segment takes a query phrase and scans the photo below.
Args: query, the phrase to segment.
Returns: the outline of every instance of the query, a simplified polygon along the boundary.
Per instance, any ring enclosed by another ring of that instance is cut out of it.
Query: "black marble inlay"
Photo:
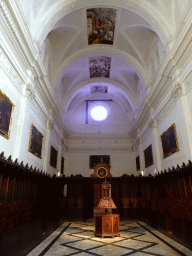
[[[71,224],[70,222],[56,237],[57,238],[53,239],[51,243],[37,256],[41,256],[45,255],[45,254],[52,246],[59,238],[66,230]]]
[[[157,235],[155,234],[144,226],[139,223],[136,224],[138,224],[143,228],[145,229],[160,240],[168,246],[175,251],[180,255],[183,256],[188,256],[182,252],[172,245]]]
[[[136,256],[137,253],[145,256],[149,255],[156,256],[161,256],[163,255],[155,252],[156,246],[161,245],[164,252],[167,250],[163,248],[163,244],[170,247],[173,251],[174,256],[174,250],[178,254],[182,256],[187,256],[185,254],[163,239],[150,230],[140,223],[136,222],[138,226],[134,226],[128,225],[132,223],[124,224],[120,224],[120,234],[122,230],[121,236],[119,240],[111,238],[110,240],[101,239],[97,240],[94,239],[94,229],[95,225],[93,224],[78,222],[75,223],[80,225],[78,227],[73,227],[67,235],[67,236],[76,238],[71,241],[67,241],[61,244],[57,244],[58,246],[62,246],[64,252],[67,248],[70,249],[75,250],[75,252],[67,254],[71,256],[74,255],[84,254],[96,256],[100,256],[104,255],[105,246],[110,245],[114,247],[114,251],[119,252],[118,249],[123,249],[123,252],[116,255],[126,256],[131,255]],[[65,231],[69,227],[71,223],[70,222],[60,233],[43,251],[39,256],[43,256],[59,238]],[[146,230],[161,241],[159,242],[150,241],[150,239],[146,233]],[[78,242],[87,244],[87,241],[90,245],[89,249],[83,248],[78,248]],[[91,233],[85,236],[84,233]],[[109,250],[106,255],[110,255]],[[90,230],[89,227],[93,227],[94,228]],[[146,250],[150,248],[150,251],[146,251]],[[98,244],[93,242],[100,242]],[[135,246],[135,242],[138,246]],[[109,224],[107,221],[106,225]],[[128,236],[125,234],[129,234]]]

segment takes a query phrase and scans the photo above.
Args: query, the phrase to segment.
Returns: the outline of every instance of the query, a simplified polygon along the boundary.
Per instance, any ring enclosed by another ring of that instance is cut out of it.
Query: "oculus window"
[[[106,120],[106,119],[108,115],[108,111],[106,107],[102,105],[98,105],[94,106],[91,110],[91,114],[92,118],[96,121],[102,121]]]

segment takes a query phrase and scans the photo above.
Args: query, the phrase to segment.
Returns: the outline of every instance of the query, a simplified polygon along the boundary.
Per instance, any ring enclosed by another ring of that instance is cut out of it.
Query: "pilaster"
[[[50,115],[50,117],[47,121],[46,131],[45,140],[45,146],[43,162],[43,170],[44,172],[48,172],[47,169],[48,169],[49,157],[48,152],[49,154],[49,144],[51,131],[53,128],[54,127],[53,120],[51,117]]]
[[[155,144],[155,150],[157,161],[157,172],[160,172],[162,168],[161,162],[160,147],[159,142],[159,138],[157,130],[157,123],[156,119],[152,118],[149,122],[148,124],[149,126],[153,131],[154,138]]]
[[[139,146],[139,153],[140,165],[140,169],[141,171],[144,170],[145,166],[144,157],[143,150],[142,137],[140,135],[140,131],[138,128],[138,137],[136,141],[136,142]]]
[[[62,149],[64,143],[64,139],[62,138],[60,138],[59,141],[59,146],[58,157],[57,164],[58,162],[57,167],[58,172],[62,171],[61,170],[61,163]]]
[[[176,80],[175,85],[172,91],[172,97],[174,97],[177,101],[179,104],[179,100],[181,104],[180,105],[182,108],[186,130],[188,139],[189,152],[185,152],[188,154],[188,153],[190,154],[189,156],[191,160],[192,156],[192,136],[191,134],[192,122],[189,107],[187,99],[186,92],[184,84],[183,84]]]
[[[26,113],[28,112],[30,96],[29,96],[27,88],[28,85],[24,86],[23,87],[23,95],[21,95],[21,103],[19,112],[18,117],[18,122],[16,135],[14,148],[13,159],[19,158],[17,159],[19,159],[21,151],[21,145],[22,137],[25,126]],[[35,97],[35,94],[33,94],[33,97]]]

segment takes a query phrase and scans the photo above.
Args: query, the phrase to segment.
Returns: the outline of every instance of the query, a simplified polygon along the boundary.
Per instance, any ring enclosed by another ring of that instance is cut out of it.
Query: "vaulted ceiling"
[[[57,1],[47,0],[34,0],[28,1],[18,0],[25,16],[27,25],[38,48],[46,70],[51,85],[54,90],[59,103],[60,114],[70,134],[93,134],[98,133],[119,135],[129,135],[138,119],[146,102],[150,89],[153,85],[158,71],[172,47],[179,27],[189,4],[190,0],[131,0],[78,0],[74,1],[64,0]],[[111,119],[100,123],[92,122],[86,124],[85,119],[86,110],[85,109],[86,103],[95,101],[106,102],[111,110]],[[104,64],[104,71],[98,71]],[[93,69],[95,64],[98,72]],[[104,87],[107,91],[103,92]]]

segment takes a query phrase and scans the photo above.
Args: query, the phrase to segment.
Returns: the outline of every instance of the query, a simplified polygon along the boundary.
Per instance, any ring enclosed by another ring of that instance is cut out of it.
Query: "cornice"
[[[115,139],[117,140],[119,139],[128,140],[132,138],[130,136],[118,135],[115,134],[111,135],[96,134],[90,135],[89,134],[85,135],[82,135],[78,134],[80,135],[71,134],[69,137],[69,139],[85,140],[86,138],[86,140],[91,139],[91,140],[96,139],[96,140],[101,139],[113,140]]]
[[[69,146],[65,147],[65,149],[66,152],[75,153],[83,153],[100,152],[112,153],[123,152],[131,152],[129,153],[133,152],[133,148],[132,146],[130,147],[115,147],[117,148],[111,147],[96,147],[98,146],[92,147],[71,147]]]
[[[9,28],[9,32],[11,32],[12,39],[13,37],[17,44],[17,45],[20,49],[20,50],[25,58],[28,62],[29,63],[33,63],[33,57],[31,53],[29,53],[29,50],[25,47],[27,46],[23,43],[23,39],[20,34],[17,26],[15,23],[13,18],[12,15],[11,15],[6,3],[4,2],[6,1],[1,0],[0,3],[0,11],[4,19],[6,24]]]
[[[7,27],[5,32],[8,36],[8,41],[11,46],[12,44],[12,49],[14,56],[16,52],[16,58],[20,60],[20,65],[24,71],[28,70],[32,73],[34,77],[41,80],[43,78],[44,82],[40,84],[43,85],[43,90],[45,94],[49,94],[52,96],[48,96],[47,99],[52,105],[52,101],[55,97],[54,92],[46,75],[47,75],[43,64],[38,52],[35,48],[35,43],[32,39],[30,34],[27,29],[25,24],[23,21],[17,5],[14,0],[10,4],[9,8],[13,8],[15,10],[13,12],[16,17],[11,16],[10,12],[7,5],[6,5],[5,1],[1,0],[0,3],[0,13],[4,20],[3,28]],[[25,82],[23,82],[27,84],[28,76],[27,74],[22,72],[23,77],[22,77]]]
[[[190,54],[190,49],[192,41],[192,25],[190,25],[190,28],[188,25],[188,29],[186,33],[181,35],[178,39],[177,43],[174,44],[172,52],[168,55],[167,56],[163,65],[163,71],[161,66],[160,71],[158,77],[154,85],[151,89],[148,96],[148,100],[153,108],[156,110],[154,114],[154,117],[158,115],[158,114],[163,108],[174,92],[174,83],[175,77],[174,79],[175,68],[179,68],[181,60],[182,62],[181,66],[183,66],[185,61],[189,58],[189,54],[187,54],[188,50]],[[142,112],[138,117],[138,118],[134,127],[139,127],[144,119],[147,111],[148,111],[149,107],[145,104],[145,105]],[[159,107],[154,106],[154,102],[158,103]],[[178,93],[178,88],[175,87],[175,89]],[[170,87],[170,81],[172,85]],[[183,59],[186,58],[185,60]]]
[[[13,11],[16,18],[16,24],[20,27],[18,28],[22,28],[22,34],[23,34],[26,41],[29,49],[32,55],[32,60],[34,55],[35,56],[39,54],[39,50],[37,50],[36,46],[35,48],[35,44],[33,40],[32,39],[31,34],[26,23],[26,18],[25,18],[21,9],[18,4],[18,1],[17,0],[13,0],[9,1],[9,6],[10,4],[11,8]]]
[[[11,80],[12,82],[16,87],[19,91],[21,93],[22,93],[23,85],[23,83],[21,79],[16,71],[6,56],[2,50],[1,48],[0,50],[0,65],[1,67]]]
[[[190,90],[192,89],[192,70],[191,70],[187,77],[185,81],[185,87],[186,93]]]

